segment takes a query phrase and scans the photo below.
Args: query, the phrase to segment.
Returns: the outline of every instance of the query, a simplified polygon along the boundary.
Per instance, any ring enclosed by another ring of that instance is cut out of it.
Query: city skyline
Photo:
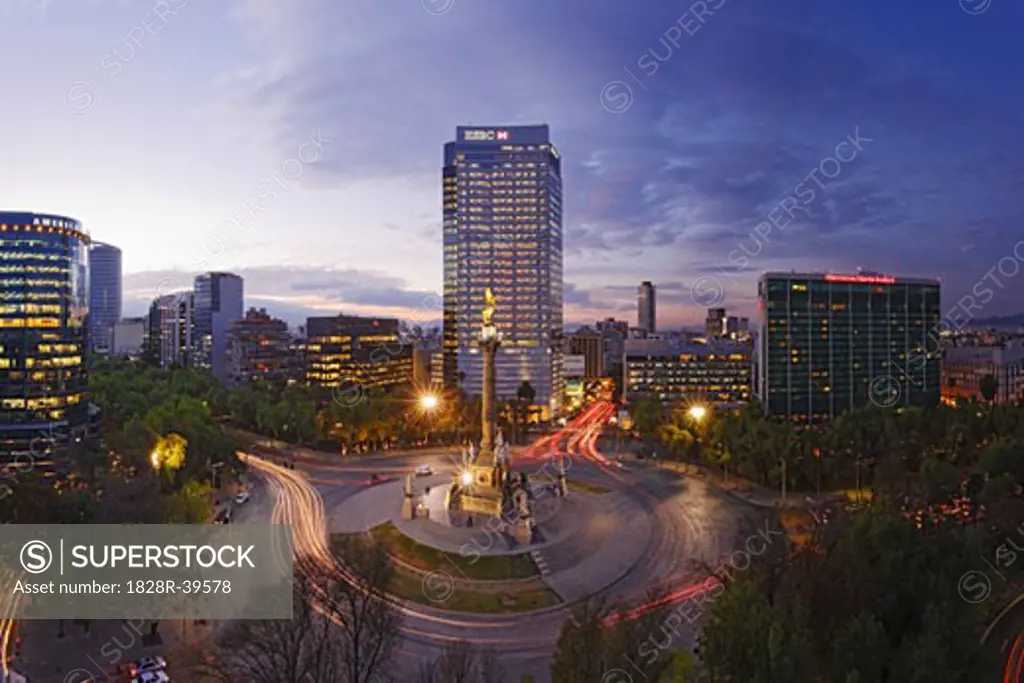
[[[124,249],[126,315],[139,315],[156,295],[187,287],[196,272],[227,270],[246,278],[249,305],[264,306],[291,323],[319,313],[380,314],[415,320],[423,301],[441,290],[440,245],[438,146],[460,122],[546,123],[556,130],[566,159],[566,323],[631,317],[637,279],[650,279],[660,289],[659,321],[667,328],[701,324],[704,307],[691,302],[691,286],[701,277],[718,278],[729,310],[753,316],[757,274],[769,270],[875,270],[942,279],[950,306],[1014,251],[1013,221],[1020,212],[1020,162],[1007,152],[1020,140],[1020,93],[1006,86],[1021,50],[1009,36],[1022,17],[1019,6],[995,3],[972,15],[957,2],[899,7],[869,3],[854,8],[782,2],[767,9],[723,1],[697,21],[687,8],[592,5],[585,20],[572,2],[544,10],[566,20],[537,22],[538,1],[497,8],[467,2],[413,3],[398,13],[375,7],[346,8],[315,0],[290,6],[251,0],[214,7],[176,0],[161,18],[144,6],[119,3],[22,2],[5,5],[0,35],[12,50],[28,49],[44,35],[56,45],[46,65],[10,78],[22,106],[2,114],[6,130],[45,127],[47,140],[10,139],[9,153],[25,162],[0,169],[9,208],[75,215],[95,238]],[[532,47],[513,59],[490,47],[486,27],[500,24],[505,34]],[[256,200],[256,220],[217,241],[218,229]],[[996,295],[978,316],[1020,313],[1017,301]],[[802,200],[815,193],[792,222],[782,221],[790,196]],[[443,48],[456,36],[478,55],[471,61]],[[77,162],[62,170],[43,160],[69,150]],[[344,41],[325,40],[340,30]]]

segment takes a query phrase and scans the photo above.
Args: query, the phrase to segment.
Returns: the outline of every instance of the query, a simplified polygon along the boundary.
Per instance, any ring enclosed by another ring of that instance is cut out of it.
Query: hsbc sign
[[[464,141],[505,141],[509,139],[509,131],[503,130],[474,129],[464,131]]]

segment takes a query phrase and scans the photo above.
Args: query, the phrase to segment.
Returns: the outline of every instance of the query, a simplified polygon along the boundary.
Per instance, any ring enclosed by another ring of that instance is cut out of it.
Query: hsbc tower
[[[458,126],[455,141],[445,144],[443,173],[444,377],[446,387],[461,387],[470,394],[480,393],[482,382],[482,355],[476,343],[480,332],[485,289],[491,288],[497,300],[494,321],[502,340],[496,362],[498,399],[515,399],[520,386],[527,381],[535,392],[534,404],[537,415],[545,420],[558,413],[564,391],[562,360],[563,314],[562,195],[561,162],[546,125],[527,126]]]

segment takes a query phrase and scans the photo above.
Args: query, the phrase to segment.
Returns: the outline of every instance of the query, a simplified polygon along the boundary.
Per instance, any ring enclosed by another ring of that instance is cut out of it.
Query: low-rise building
[[[419,340],[413,343],[413,380],[416,387],[423,389],[442,386],[443,382],[442,372],[443,365],[437,367],[435,373],[434,359],[442,350],[440,344],[431,340]],[[441,361],[443,364],[443,356],[441,356]]]
[[[581,379],[588,378],[587,367],[587,358],[583,355],[572,354],[564,356],[563,361],[564,375],[567,380],[572,379]]]
[[[582,356],[585,360],[585,371],[583,377],[594,379],[604,376],[605,369],[604,362],[604,339],[602,333],[588,327],[583,327],[567,337],[566,354]],[[566,377],[571,376],[566,372]]]
[[[946,349],[942,361],[942,373],[943,381],[941,393],[944,402],[955,405],[965,400],[987,401],[984,390],[987,376],[991,376],[994,383],[992,400],[998,403],[1024,400],[1024,339],[1012,339],[996,345],[958,347]]]
[[[684,400],[699,400],[717,404],[728,405],[749,402],[752,393],[753,345],[722,341],[706,344],[668,340],[627,340],[625,344],[623,384],[625,388],[627,401],[644,396],[654,396],[665,402]]]
[[[355,385],[364,390],[380,389],[387,390],[414,384],[413,346],[402,342],[399,335],[399,320],[392,318],[376,318],[340,315],[339,316],[309,318],[307,322],[306,363],[306,379],[309,383],[330,389],[349,389]]]

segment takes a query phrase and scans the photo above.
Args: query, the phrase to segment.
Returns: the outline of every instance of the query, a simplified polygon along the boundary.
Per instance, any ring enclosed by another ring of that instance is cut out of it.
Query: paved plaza
[[[332,533],[360,533],[390,521],[404,534],[417,542],[450,554],[497,555],[532,553],[542,572],[542,579],[564,602],[575,602],[609,587],[631,571],[643,556],[651,540],[652,526],[645,510],[626,493],[587,494],[573,491],[564,499],[548,494],[538,495],[537,535],[533,544],[517,543],[511,535],[500,533],[500,520],[478,521],[470,527],[456,513],[454,525],[443,505],[451,477],[446,474],[414,479],[413,498],[420,507],[418,519],[402,519],[405,479],[371,487],[351,497],[334,510],[329,527]]]

